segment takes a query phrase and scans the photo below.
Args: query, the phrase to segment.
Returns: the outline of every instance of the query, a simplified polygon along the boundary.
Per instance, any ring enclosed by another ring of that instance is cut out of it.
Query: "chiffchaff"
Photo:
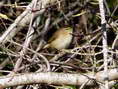
[[[44,48],[55,48],[61,50],[59,49],[64,49],[68,48],[68,47],[70,44],[72,40],[73,35],[72,37],[73,29],[70,27],[66,27],[68,28],[62,28],[56,31],[53,35],[49,40],[47,45],[44,46]]]

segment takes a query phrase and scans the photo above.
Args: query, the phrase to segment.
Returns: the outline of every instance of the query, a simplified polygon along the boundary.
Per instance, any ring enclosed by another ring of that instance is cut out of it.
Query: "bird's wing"
[[[57,33],[56,31],[50,39],[49,39],[48,43],[52,42],[53,41],[57,38],[58,38],[59,34],[58,30]]]

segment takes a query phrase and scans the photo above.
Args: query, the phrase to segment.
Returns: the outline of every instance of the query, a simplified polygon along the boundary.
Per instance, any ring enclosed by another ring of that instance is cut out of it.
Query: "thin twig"
[[[20,57],[17,61],[14,68],[14,70],[16,73],[21,64],[23,59],[24,54],[26,54],[27,50],[26,48],[28,48],[30,43],[32,39],[34,30],[32,26],[34,17],[34,13],[32,13],[31,19],[29,27],[27,34],[26,39],[23,45],[23,47],[20,53]],[[37,0],[34,0],[33,4],[34,4],[32,8],[33,9],[37,8],[36,7]]]

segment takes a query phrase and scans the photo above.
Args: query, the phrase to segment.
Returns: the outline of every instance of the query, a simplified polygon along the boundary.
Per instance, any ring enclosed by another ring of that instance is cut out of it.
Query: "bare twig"
[[[23,58],[24,54],[26,54],[27,49],[25,48],[28,48],[30,43],[32,39],[34,30],[32,24],[33,24],[33,20],[35,16],[34,17],[34,13],[32,13],[31,19],[28,32],[26,38],[26,39],[23,45],[23,48],[20,53],[20,57],[17,61],[15,65],[14,70],[16,72],[21,64],[23,59],[22,56]],[[33,0],[33,5],[32,9],[35,9],[36,7],[37,0]]]
[[[99,5],[101,18],[101,22],[103,34],[103,43],[102,41],[103,45],[103,51],[104,65],[104,72],[105,80],[104,78],[105,84],[105,89],[109,89],[108,80],[109,80],[108,77],[108,54],[107,41],[107,34],[106,25],[105,14],[103,2],[105,0],[99,0]]]
[[[6,41],[9,40],[13,38],[17,33],[19,31],[28,24],[29,24],[29,23],[31,19],[30,16],[31,18],[31,13],[30,12],[32,11],[31,8],[33,5],[33,0],[27,7],[25,11],[18,17],[17,18],[14,22],[14,23],[9,26],[9,27],[3,34],[0,38],[0,43],[8,42]],[[45,4],[43,0],[38,0],[37,5],[37,7],[35,7],[39,10],[35,12],[35,17],[38,15],[42,14],[43,13],[44,13],[46,6],[46,4],[50,3],[54,3],[56,1],[57,0],[51,0],[51,1],[55,1],[54,2],[49,2],[50,0],[46,0],[48,1],[46,2],[45,0]]]

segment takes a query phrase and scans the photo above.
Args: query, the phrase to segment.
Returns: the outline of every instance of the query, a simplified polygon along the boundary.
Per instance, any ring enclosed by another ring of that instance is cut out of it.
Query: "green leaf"
[[[82,15],[86,13],[86,11],[82,11],[82,12],[75,15],[73,15],[73,17],[77,17]]]
[[[0,18],[7,19],[5,20],[9,19],[7,15],[0,13]]]

